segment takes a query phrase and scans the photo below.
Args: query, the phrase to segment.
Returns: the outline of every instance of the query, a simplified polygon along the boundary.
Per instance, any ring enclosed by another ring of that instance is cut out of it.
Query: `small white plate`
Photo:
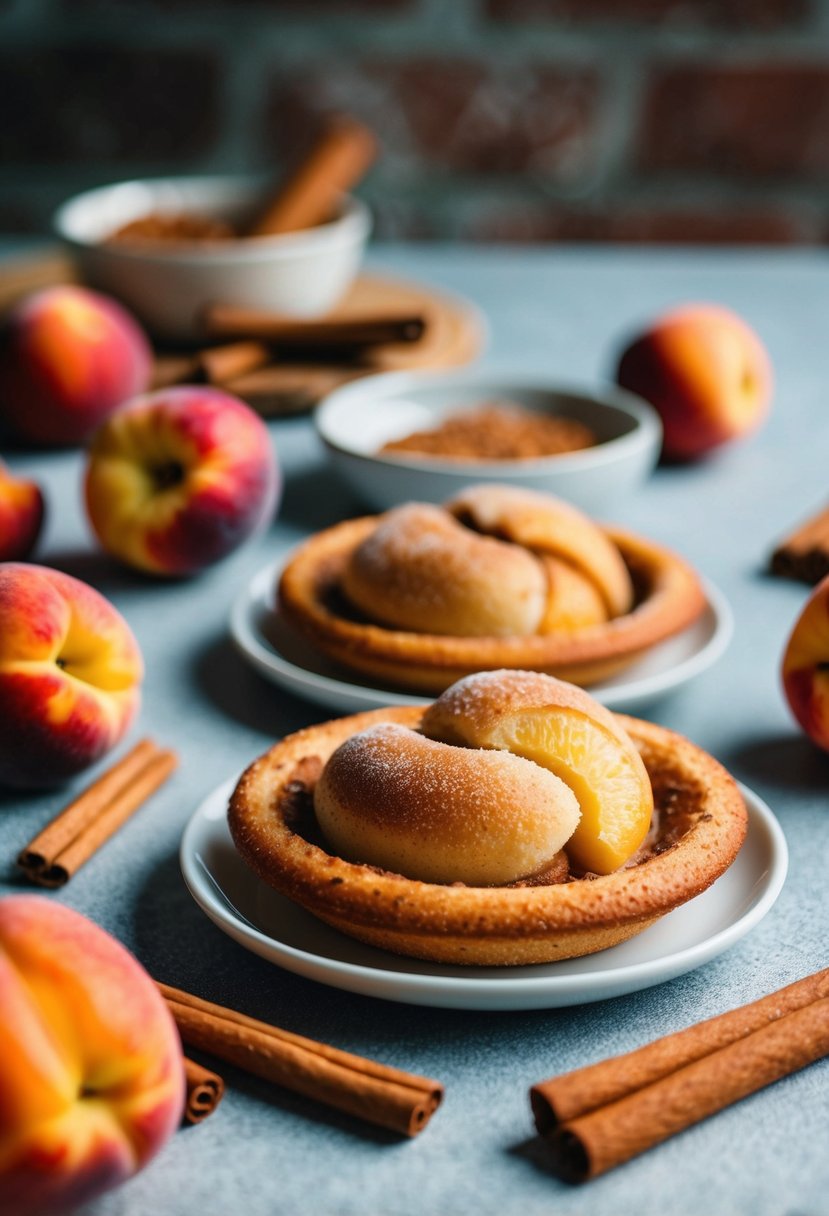
[[[335,988],[408,1004],[475,1010],[523,1010],[559,1007],[619,996],[672,979],[707,962],[735,944],[768,913],[783,886],[788,864],[787,846],[780,825],[764,802],[742,786],[749,813],[748,836],[734,864],[711,888],[627,942],[592,956],[549,964],[508,968],[460,968],[405,958],[362,944],[332,929],[255,878],[236,852],[227,826],[226,807],[234,784],[231,780],[214,790],[197,809],[185,829],[179,853],[184,880],[197,903],[216,925],[244,947],[290,971]]]
[[[257,573],[233,605],[230,621],[231,636],[241,653],[261,674],[284,690],[343,714],[388,706],[417,706],[427,704],[431,698],[371,686],[355,676],[346,677],[337,666],[309,644],[274,613],[275,588],[288,554]],[[699,620],[680,634],[656,646],[622,673],[589,689],[591,695],[611,709],[630,711],[643,707],[703,672],[723,654],[733,634],[733,617],[726,599],[712,584],[704,582],[707,605]]]

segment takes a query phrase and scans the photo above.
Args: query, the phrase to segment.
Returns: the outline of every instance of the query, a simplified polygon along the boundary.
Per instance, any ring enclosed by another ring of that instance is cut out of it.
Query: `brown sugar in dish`
[[[418,456],[434,456],[456,460],[488,461],[532,459],[572,452],[595,446],[597,442],[596,434],[580,421],[562,416],[537,413],[510,403],[487,403],[480,407],[450,415],[434,428],[416,432],[388,442],[381,447],[380,453],[402,453]]]

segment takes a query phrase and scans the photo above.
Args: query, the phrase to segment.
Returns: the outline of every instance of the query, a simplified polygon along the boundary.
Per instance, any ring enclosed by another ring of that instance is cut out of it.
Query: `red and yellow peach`
[[[26,559],[34,548],[41,531],[45,511],[43,494],[36,483],[13,476],[6,466],[0,460],[0,561],[16,561]]]
[[[188,386],[159,391],[136,399],[118,410],[100,429],[91,446],[86,477],[86,500],[90,521],[103,547],[126,563],[147,572],[166,575],[189,575],[227,555],[271,518],[280,488],[277,464],[264,423],[245,403],[214,388]]]
[[[56,286],[27,297],[11,311],[0,347],[0,416],[19,439],[39,444],[68,445],[81,444],[115,407],[148,387],[151,371],[151,351],[147,340],[137,322],[116,301],[78,286]]]
[[[670,461],[695,460],[725,443],[746,434],[758,427],[769,409],[772,383],[771,365],[761,341],[744,321],[725,307],[696,304],[666,314],[630,344],[622,354],[617,371],[617,383],[649,401],[661,416],[663,428],[663,456]]]
[[[29,1216],[68,1210],[125,1181],[146,1165],[179,1125],[184,1097],[184,1074],[181,1048],[174,1022],[155,984],[131,954],[106,932],[75,911],[40,896],[22,895],[0,899],[0,1211]]]
[[[829,751],[829,575],[814,588],[796,621],[785,649],[782,665],[782,676],[784,691],[793,715],[803,730],[819,747]]]
[[[67,779],[100,758],[122,738],[138,709],[143,668],[139,647],[123,617],[100,593],[81,581],[54,569],[21,563],[0,563],[0,784],[22,787],[49,786]]]

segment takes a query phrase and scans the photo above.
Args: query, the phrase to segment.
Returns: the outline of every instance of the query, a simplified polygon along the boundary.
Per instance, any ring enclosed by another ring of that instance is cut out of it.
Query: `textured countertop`
[[[745,1213],[808,1216],[829,1211],[825,1061],[762,1092],[584,1188],[570,1189],[546,1172],[544,1151],[534,1136],[526,1092],[531,1082],[638,1044],[756,997],[827,964],[828,760],[799,735],[784,704],[777,675],[783,646],[807,592],[804,585],[768,579],[763,570],[772,542],[827,499],[829,263],[823,254],[603,250],[515,251],[409,246],[375,250],[372,265],[461,291],[482,306],[492,326],[487,365],[589,383],[610,373],[614,351],[628,331],[673,302],[715,299],[738,310],[764,338],[777,371],[773,413],[762,433],[702,465],[658,471],[640,494],[617,510],[615,520],[675,546],[726,593],[736,615],[736,637],[718,665],[652,708],[651,717],[694,738],[769,802],[790,846],[790,872],[780,900],[759,926],[723,956],[687,976],[631,996],[555,1011],[491,1014],[433,1010],[350,995],[289,974],[237,946],[209,922],[189,896],[180,877],[176,850],[183,827],[202,797],[282,735],[327,716],[323,710],[283,694],[249,670],[227,640],[228,609],[238,590],[284,544],[361,509],[329,474],[307,418],[269,424],[287,482],[282,509],[270,532],[193,582],[156,583],[122,570],[95,551],[82,511],[78,453],[11,454],[12,467],[41,479],[50,500],[49,524],[37,558],[90,581],[118,604],[137,634],[148,666],[140,731],[177,747],[182,759],[177,777],[55,897],[78,909],[123,940],[154,975],[287,1028],[445,1082],[446,1102],[421,1137],[404,1143],[224,1067],[229,1086],[222,1106],[204,1125],[178,1133],[156,1161],[134,1181],[84,1210],[96,1216],[267,1214],[415,1214],[634,1216]],[[2,797],[2,890],[21,890],[11,859],[67,797],[52,794]]]

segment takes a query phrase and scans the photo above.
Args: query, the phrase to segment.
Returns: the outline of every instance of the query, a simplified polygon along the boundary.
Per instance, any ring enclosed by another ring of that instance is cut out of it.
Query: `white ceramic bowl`
[[[236,241],[163,247],[149,244],[106,243],[106,238],[125,223],[150,213],[198,212],[231,220],[242,218],[263,197],[267,187],[259,179],[227,177],[186,177],[124,182],[82,193],[66,202],[53,217],[55,230],[71,251],[86,282],[119,298],[157,335],[178,340],[198,337],[197,317],[207,304],[218,302],[306,317],[321,315],[335,305],[357,273],[372,224],[365,204],[350,196],[343,199],[339,216],[329,223],[294,233]]]
[[[655,410],[636,396],[610,385],[594,390],[543,382],[537,377],[528,379],[475,371],[456,373],[402,373],[365,378],[332,392],[315,412],[316,427],[332,463],[354,492],[371,506],[384,510],[405,501],[442,502],[470,484],[487,481],[507,483],[560,496],[592,514],[601,514],[633,491],[653,469],[661,447],[661,426]],[[537,459],[488,462],[450,460],[378,453],[385,442],[435,425],[449,413],[500,400],[516,403],[529,410],[563,415],[582,421],[594,431],[599,442],[589,449]]]

